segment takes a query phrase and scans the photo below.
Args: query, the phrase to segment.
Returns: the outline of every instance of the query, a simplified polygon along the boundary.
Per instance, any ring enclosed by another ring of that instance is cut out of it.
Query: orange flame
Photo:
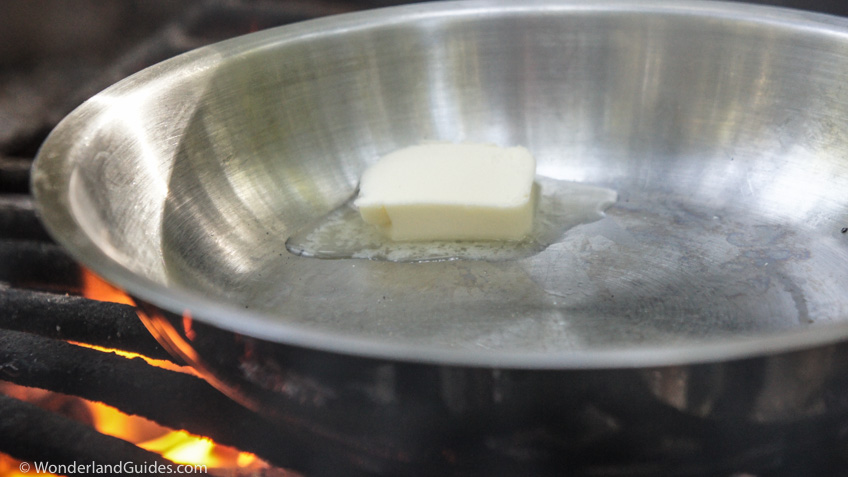
[[[253,454],[217,444],[209,438],[193,435],[183,430],[172,430],[142,417],[127,415],[112,406],[79,398],[61,395],[68,399],[77,399],[85,403],[91,413],[92,425],[99,432],[126,440],[176,463],[205,465],[210,469],[227,469],[254,470],[271,469],[270,465]],[[129,296],[87,269],[81,269],[82,296],[90,299],[136,305]],[[193,368],[177,365],[169,361],[153,359],[139,354],[81,343],[73,343],[103,352],[114,353],[126,358],[140,358],[145,360],[148,364],[173,371],[198,375]],[[40,396],[56,393],[0,382],[0,391],[24,400],[29,396]],[[27,476],[18,470],[21,462],[0,453],[0,476]],[[190,329],[191,321],[188,316],[184,325]]]
[[[34,388],[21,386],[10,383],[0,382],[0,392],[19,399],[45,403],[47,397],[56,397],[68,400],[75,400],[85,404],[90,412],[90,423],[98,432],[125,440],[149,451],[157,453],[167,459],[179,464],[198,465],[206,465],[208,469],[219,469],[249,471],[269,470],[271,466],[254,454],[218,444],[207,438],[193,435],[185,431],[175,431],[139,416],[128,415],[111,406],[105,404]],[[21,461],[0,453],[0,476],[8,476],[23,477],[29,474],[20,472]]]
[[[269,466],[251,453],[241,452],[233,448],[216,444],[209,438],[193,435],[184,430],[174,431],[141,417],[127,415],[112,407],[101,403],[89,402],[94,419],[94,428],[102,433],[127,440],[146,450],[160,454],[165,458],[179,464],[194,464],[205,465],[210,469],[227,469],[231,468],[248,469],[268,468]]]
[[[134,301],[123,291],[107,282],[86,268],[81,268],[81,277],[82,294],[84,297],[100,301],[120,303],[135,306]]]

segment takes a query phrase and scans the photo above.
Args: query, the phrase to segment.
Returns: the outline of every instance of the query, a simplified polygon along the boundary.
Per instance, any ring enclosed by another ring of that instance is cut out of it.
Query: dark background
[[[276,1],[268,0],[185,0],[181,1],[161,0],[77,0],[70,2],[55,0],[2,0],[0,7],[0,68],[13,64],[51,57],[55,58],[85,50],[120,50],[150,31],[167,23],[199,5],[218,5],[223,7],[239,4],[271,9],[270,5],[283,6],[294,14],[308,17],[412,2],[393,0],[280,0]],[[848,0],[754,0],[749,2],[848,16]]]
[[[321,16],[406,3],[398,0],[173,0],[1,0],[0,5],[0,158],[18,157],[31,158],[46,135],[70,110],[109,85],[136,71],[193,48],[261,29]],[[848,0],[751,0],[756,3],[848,16]]]

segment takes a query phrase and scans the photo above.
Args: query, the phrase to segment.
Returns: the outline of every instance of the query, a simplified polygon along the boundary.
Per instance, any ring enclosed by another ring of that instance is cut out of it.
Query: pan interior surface
[[[134,294],[175,311],[190,310],[195,318],[261,338],[340,349],[353,340],[379,349],[427,349],[429,353],[535,354],[691,347],[737,339],[764,339],[824,327],[831,336],[848,335],[848,235],[840,232],[848,223],[848,23],[829,17],[732,4],[619,2],[590,4],[534,2],[521,6],[436,3],[324,19],[254,34],[189,53],[131,77],[85,103],[57,128],[39,154],[33,181],[47,226],[81,261]],[[529,257],[504,261],[464,260],[406,263],[356,259],[325,260],[291,255],[285,240],[353,196],[361,173],[384,153],[434,139],[526,146],[537,159],[539,177],[614,189],[619,196],[601,220],[572,227],[546,249]]]

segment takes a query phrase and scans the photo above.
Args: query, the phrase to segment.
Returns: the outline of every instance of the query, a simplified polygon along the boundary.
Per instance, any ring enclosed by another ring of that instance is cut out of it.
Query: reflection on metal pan
[[[669,4],[619,1],[606,3],[532,2],[521,6],[480,3],[427,4],[326,18],[254,34],[199,49],[145,70],[97,95],[66,118],[45,143],[35,165],[34,184],[42,215],[53,234],[81,261],[136,296],[180,314],[186,308],[201,322],[270,341],[358,355],[449,364],[533,367],[604,367],[713,361],[833,343],[848,337],[848,243],[840,231],[846,223],[848,91],[844,87],[848,23],[837,18],[750,6],[703,3]],[[617,191],[618,199],[601,220],[568,229],[550,246],[531,256],[508,261],[460,260],[425,263],[317,259],[289,254],[285,240],[349,199],[363,170],[381,154],[425,140],[466,141],[526,146],[537,156],[539,178],[572,181]]]

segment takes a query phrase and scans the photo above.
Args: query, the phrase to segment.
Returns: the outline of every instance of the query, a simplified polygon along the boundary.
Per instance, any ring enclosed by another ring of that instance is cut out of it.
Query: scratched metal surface
[[[839,231],[848,224],[848,90],[848,22],[832,17],[733,4],[610,1],[601,3],[535,2],[514,6],[479,3],[429,4],[322,19],[247,36],[189,53],[134,76],[90,100],[58,127],[40,152],[33,179],[42,214],[51,230],[80,260],[134,294],[173,311],[191,310],[195,317],[221,327],[270,340],[367,355],[506,366],[608,366],[718,359],[829,342],[848,337],[848,237]],[[381,154],[424,140],[471,141],[526,145],[537,157],[539,175],[615,189],[619,198],[602,220],[570,229],[556,243],[532,257],[502,262],[466,261],[403,264],[363,260],[318,260],[287,254],[284,240],[304,225],[344,202],[355,190],[359,174]]]

